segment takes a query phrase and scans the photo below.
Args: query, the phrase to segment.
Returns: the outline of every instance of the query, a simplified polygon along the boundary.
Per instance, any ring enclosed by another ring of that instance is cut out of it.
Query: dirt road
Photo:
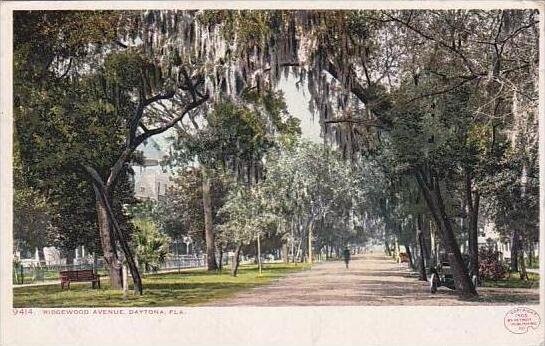
[[[436,294],[430,294],[428,282],[418,281],[418,276],[407,268],[406,264],[401,265],[386,257],[381,253],[369,253],[362,256],[356,257],[351,261],[349,269],[345,269],[344,263],[340,261],[332,261],[315,264],[311,270],[295,273],[280,279],[268,285],[255,288],[224,300],[216,301],[206,305],[211,306],[295,306],[318,305],[468,305],[495,304],[502,305],[509,304],[536,304],[540,301],[538,289],[513,289],[479,288],[479,298],[471,301],[459,300],[455,293],[447,288],[440,288]]]

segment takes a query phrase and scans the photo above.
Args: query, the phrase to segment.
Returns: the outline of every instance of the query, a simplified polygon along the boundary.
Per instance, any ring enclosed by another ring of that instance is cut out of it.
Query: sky
[[[301,119],[301,123],[302,137],[317,143],[322,143],[323,141],[320,136],[320,125],[317,117],[315,118],[308,108],[310,97],[306,83],[303,83],[298,90],[295,84],[297,80],[294,76],[290,75],[287,79],[283,77],[278,86],[284,93],[285,100],[289,113],[297,118]]]
[[[296,83],[297,79],[292,75],[287,78],[282,78],[277,87],[284,92],[285,101],[287,106],[288,112],[295,117],[299,118],[301,122],[302,138],[318,143],[323,143],[320,133],[320,125],[317,117],[315,118],[308,108],[310,96],[305,82],[297,90]],[[168,153],[168,145],[167,137],[172,136],[173,131],[169,131],[153,137],[154,141],[159,145],[164,153]],[[157,149],[142,145],[139,149],[144,151],[145,155],[159,158],[163,155]]]

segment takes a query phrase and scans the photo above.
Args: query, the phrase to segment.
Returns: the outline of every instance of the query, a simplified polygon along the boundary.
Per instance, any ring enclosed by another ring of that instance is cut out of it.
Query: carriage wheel
[[[432,275],[430,281],[430,291],[433,295],[434,294],[437,292],[437,277],[435,273],[433,274]]]

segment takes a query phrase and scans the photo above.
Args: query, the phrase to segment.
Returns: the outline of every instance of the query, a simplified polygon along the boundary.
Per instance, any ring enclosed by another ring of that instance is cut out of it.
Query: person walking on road
[[[351,253],[350,254],[350,250],[347,245],[342,252],[343,256],[346,267],[347,270],[348,268],[348,267],[350,259]]]

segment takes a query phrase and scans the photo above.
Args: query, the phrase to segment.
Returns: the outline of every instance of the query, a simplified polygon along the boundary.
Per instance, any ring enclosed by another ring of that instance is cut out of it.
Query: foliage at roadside
[[[504,278],[507,272],[505,266],[501,263],[500,258],[500,253],[492,249],[488,248],[481,248],[479,252],[479,274],[481,278],[485,280],[492,280],[496,281]]]

